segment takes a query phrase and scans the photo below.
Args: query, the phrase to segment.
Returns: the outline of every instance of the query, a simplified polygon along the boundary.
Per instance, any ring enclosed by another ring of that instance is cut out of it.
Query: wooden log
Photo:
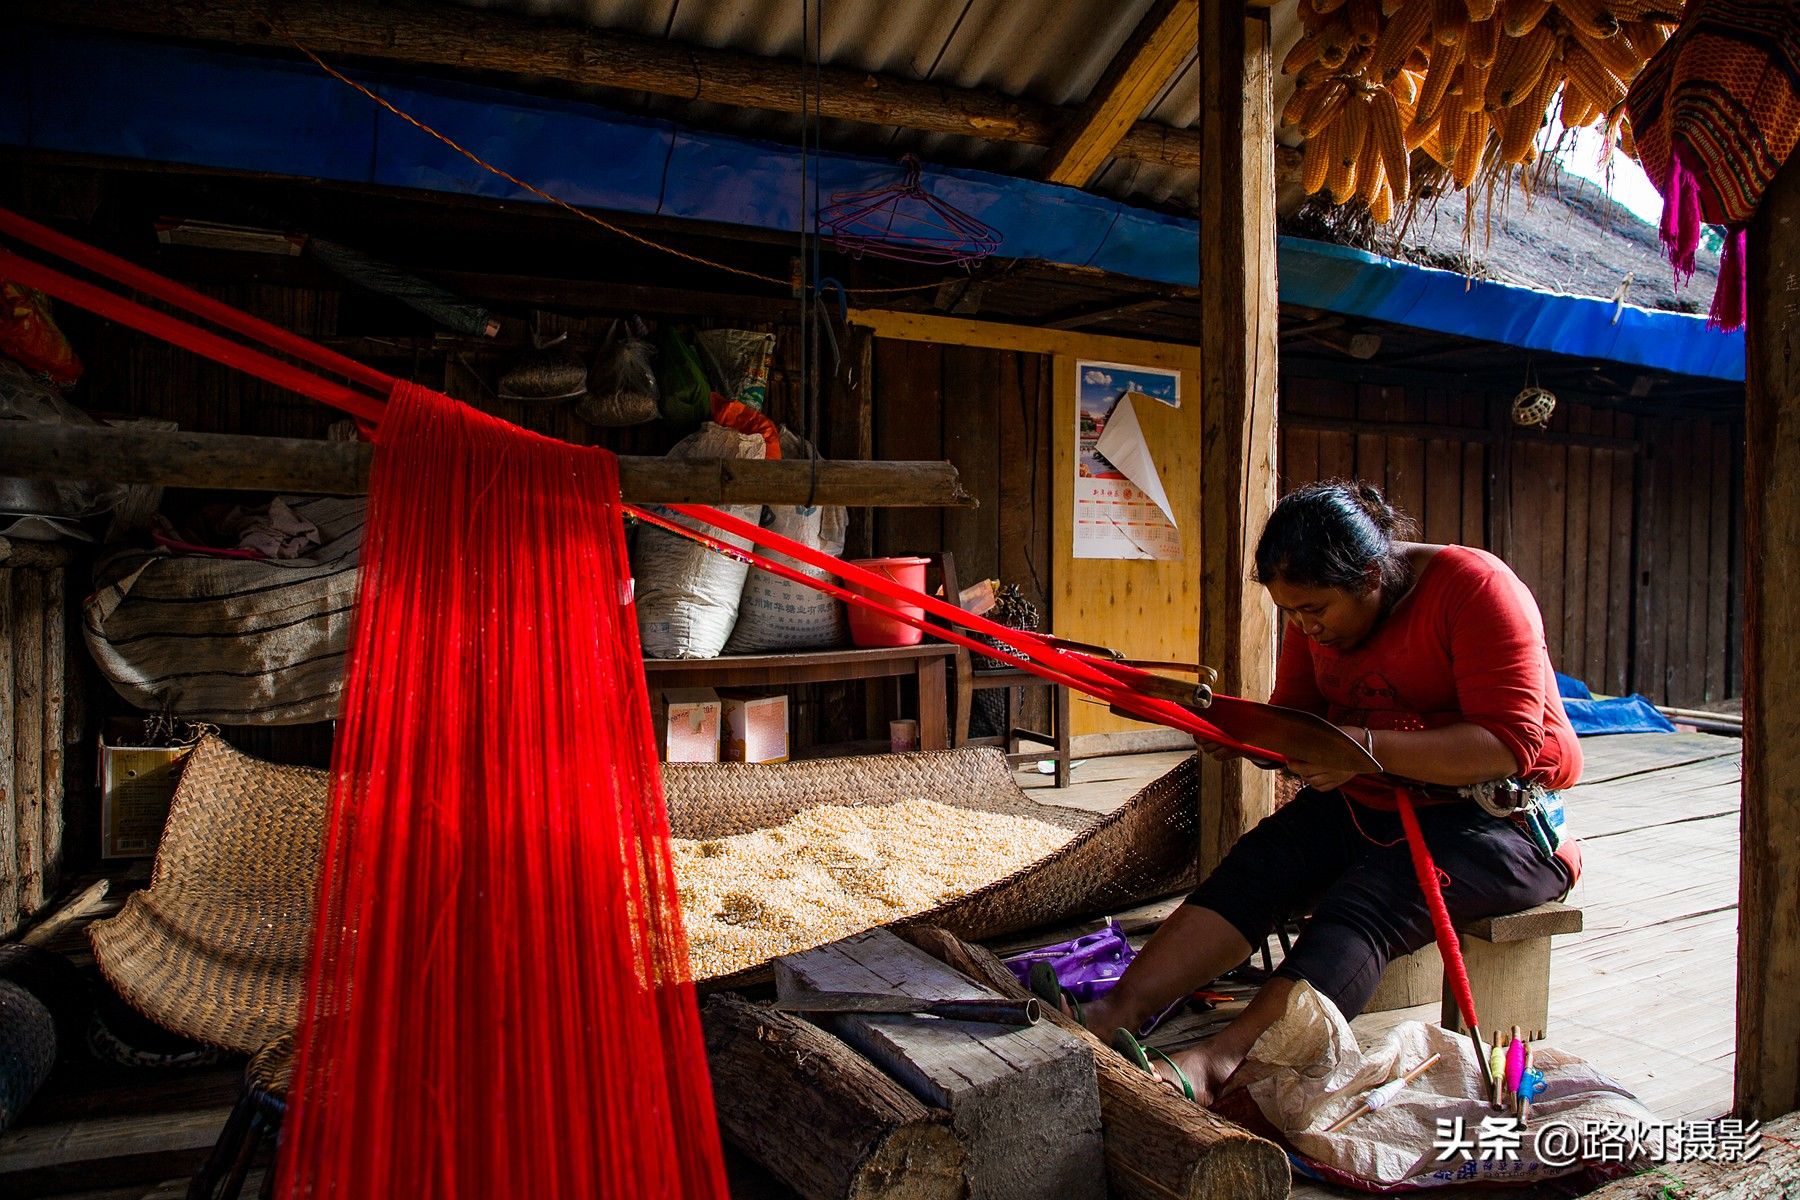
[[[1761,1151],[1749,1162],[1697,1161],[1665,1164],[1649,1172],[1616,1181],[1586,1195],[1587,1200],[1662,1200],[1666,1197],[1678,1197],[1682,1200],[1770,1200],[1777,1197],[1800,1196],[1800,1112],[1767,1123],[1762,1127]]]
[[[1173,1089],[1143,1073],[1063,1014],[1046,1010],[1046,1020],[1087,1041],[1094,1048],[1103,1124],[1108,1191],[1115,1200],[1275,1200],[1288,1196],[1292,1177],[1286,1156],[1278,1146],[1180,1097]],[[969,977],[1011,998],[1029,995],[993,954],[936,927],[922,926],[904,929],[906,939]]]
[[[1261,699],[1273,689],[1276,629],[1273,609],[1260,585],[1250,582],[1253,548],[1275,501],[1277,418],[1276,387],[1279,311],[1276,287],[1271,36],[1267,13],[1246,14],[1242,6],[1219,0],[1202,0],[1199,57],[1202,141],[1208,168],[1200,172],[1199,226],[1210,233],[1199,240],[1201,307],[1209,316],[1201,327],[1201,394],[1205,399],[1202,445],[1201,611],[1205,613],[1198,661],[1219,665],[1224,693]],[[1240,835],[1273,810],[1272,776],[1242,760],[1223,763],[1204,758],[1202,792],[1207,797],[1200,855],[1203,867],[1214,867]]]
[[[271,26],[268,8],[247,0],[16,0],[12,10],[21,17],[125,33],[294,50],[295,41],[327,57],[350,56],[438,67],[534,76],[585,86],[670,96],[684,101],[797,114],[808,104],[817,117],[1049,147],[1076,110],[986,91],[951,87],[897,76],[828,66],[816,72],[801,63],[484,10],[449,10],[417,0],[373,6],[346,5],[329,0],[290,0],[279,7],[280,29]],[[1201,165],[1197,139],[1191,131],[1148,121],[1136,121],[1112,149],[1116,156],[1192,171]]]
[[[17,847],[18,799],[15,772],[17,757],[16,737],[10,732],[15,729],[17,712],[14,644],[18,636],[13,610],[11,576],[18,571],[0,569],[0,731],[7,731],[0,738],[0,939],[9,936],[18,927],[18,852]]]
[[[365,494],[375,449],[367,443],[39,424],[22,426],[0,441],[0,476],[337,495]],[[977,502],[962,489],[955,467],[948,462],[853,462],[835,461],[684,460],[621,455],[619,465],[623,498],[635,503],[756,503],[904,507],[971,507]]]
[[[1800,588],[1800,486],[1800,323],[1793,316],[1800,303],[1800,158],[1794,158],[1777,174],[1752,222],[1749,236],[1745,438],[1744,732],[1735,1108],[1739,1116],[1766,1118],[1800,1108],[1800,989],[1791,985],[1800,974],[1800,790],[1800,728],[1791,715],[1793,681],[1800,672],[1800,644],[1792,598]]]
[[[1105,1195],[1100,1111],[1093,1052],[1085,1041],[1050,1023],[1014,1028],[922,1017],[841,1015],[821,1022],[892,1076],[927,1105],[947,1109],[967,1155],[966,1172],[970,1200],[1100,1200]],[[992,997],[992,993],[924,952],[880,929],[775,962],[777,988],[783,998],[818,992],[875,992],[945,999]]]
[[[701,1012],[719,1126],[728,1140],[808,1200],[957,1200],[964,1192],[964,1154],[945,1113],[928,1108],[841,1041],[800,1018],[763,1008],[731,993],[711,997]]]
[[[34,914],[45,902],[42,862],[43,746],[42,688],[43,684],[43,572],[16,568],[9,572],[12,595],[11,633],[13,638],[14,704],[15,859],[18,881],[14,913],[6,915],[6,925],[15,927],[18,919]]]

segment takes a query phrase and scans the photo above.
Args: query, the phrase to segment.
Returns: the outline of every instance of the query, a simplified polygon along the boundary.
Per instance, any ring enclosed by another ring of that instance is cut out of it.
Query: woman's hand
[[[1246,757],[1242,752],[1218,743],[1212,742],[1196,736],[1195,741],[1198,750],[1205,753],[1216,761],[1225,762]]]
[[[1288,771],[1299,778],[1309,787],[1318,791],[1334,791],[1357,776],[1358,772],[1341,770],[1325,765],[1290,759],[1285,766]]]

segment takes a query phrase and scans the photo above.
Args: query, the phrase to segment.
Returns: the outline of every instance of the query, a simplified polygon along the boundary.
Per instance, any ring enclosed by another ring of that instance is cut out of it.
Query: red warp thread
[[[309,983],[277,1177],[282,1198],[426,1196],[448,1200],[521,1196],[703,1200],[727,1195],[694,987],[690,975],[629,582],[614,456],[531,434],[424,388],[397,384],[379,432],[332,783],[332,802]]]
[[[1431,856],[1410,795],[1403,788],[1397,792],[1398,808],[1415,874],[1429,910],[1448,979],[1460,1014],[1467,1029],[1479,1028],[1473,996],[1457,934],[1447,909],[1438,880],[1438,870]]]
[[[335,353],[0,209],[0,230],[358,383],[392,383],[390,404],[0,249],[0,273],[111,319],[381,425],[339,737],[309,990],[277,1179],[284,1198],[405,1193],[476,1200],[498,1195],[725,1197],[726,1191],[674,881],[620,520],[622,506],[613,456],[538,436],[368,368],[344,372]],[[1129,691],[1141,671],[1057,648],[702,505],[673,509],[888,597],[888,606],[784,567],[786,578],[892,611],[905,602],[1003,642],[1002,658],[1115,703],[1144,718],[1246,750],[1185,708]],[[1409,848],[1464,1022],[1478,1024],[1462,956],[1410,798],[1398,799]],[[658,518],[658,523],[774,570],[780,565]],[[932,634],[993,655],[963,633],[930,626]]]

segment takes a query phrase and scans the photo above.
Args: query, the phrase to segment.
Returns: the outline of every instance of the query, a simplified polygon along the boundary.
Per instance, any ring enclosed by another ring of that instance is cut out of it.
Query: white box
[[[98,775],[101,789],[101,857],[106,858],[140,858],[154,856],[178,781],[180,763],[192,749],[192,745],[166,746],[109,746],[103,734],[99,741]]]
[[[789,757],[789,708],[787,694],[739,693],[722,693],[724,729],[724,759],[728,761],[754,763],[786,762]]]
[[[712,688],[664,689],[665,716],[658,734],[663,760],[669,762],[720,762],[721,700]]]

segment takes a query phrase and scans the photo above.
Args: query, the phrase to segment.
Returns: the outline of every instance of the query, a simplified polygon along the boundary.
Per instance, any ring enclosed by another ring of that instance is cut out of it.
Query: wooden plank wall
[[[5,731],[0,747],[0,940],[8,936],[55,898],[64,876],[65,791],[63,767],[70,734],[70,717],[82,709],[66,703],[67,570],[62,567],[0,567],[0,729]]]
[[[964,487],[980,502],[976,509],[877,508],[873,515],[873,551],[881,555],[952,551],[963,586],[986,577],[1018,585],[1049,621],[1052,580],[1051,462],[1050,427],[1052,371],[1048,355],[876,337],[873,346],[873,457],[880,459],[947,459],[956,465]],[[1048,707],[1044,689],[1026,689],[1024,722],[1043,729]]]
[[[1203,399],[1200,393],[1199,354],[1190,347],[1143,345],[1129,354],[1095,353],[1097,359],[1180,370],[1180,408],[1151,404],[1137,406],[1138,417],[1181,535],[1181,558],[1168,561],[1073,558],[1077,358],[1059,354],[1055,361],[1053,504],[1057,574],[1054,629],[1059,636],[1112,647],[1134,658],[1191,662],[1199,656],[1201,644],[1202,493],[1201,488]],[[1169,733],[1112,713],[1079,695],[1072,706],[1073,735]]]
[[[1555,666],[1609,695],[1638,691],[1661,703],[1691,706],[1741,696],[1742,420],[1739,414],[1708,413],[1644,415],[1592,404],[1560,402],[1546,432],[1517,430],[1507,419],[1508,395],[1364,384],[1332,379],[1285,377],[1282,384],[1282,490],[1316,479],[1359,476],[1376,483],[1417,522],[1424,540],[1482,546],[1504,557],[1531,588],[1544,615],[1547,642]]]

